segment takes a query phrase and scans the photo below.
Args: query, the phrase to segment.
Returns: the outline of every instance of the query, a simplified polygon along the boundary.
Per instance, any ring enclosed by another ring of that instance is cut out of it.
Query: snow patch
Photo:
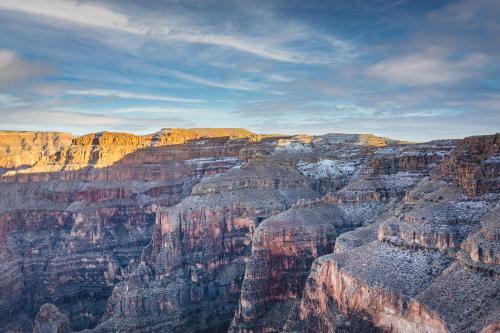
[[[356,170],[356,165],[352,162],[336,161],[334,160],[324,159],[317,162],[306,162],[300,161],[297,163],[297,167],[300,173],[305,176],[317,180],[324,179],[350,176],[354,174]]]
[[[310,144],[299,141],[291,140],[279,140],[276,144],[275,151],[280,152],[310,152],[312,149]]]
[[[222,158],[197,158],[185,160],[184,162],[189,165],[194,165],[206,163],[217,163],[221,162],[236,163],[239,161],[239,157],[226,157]]]

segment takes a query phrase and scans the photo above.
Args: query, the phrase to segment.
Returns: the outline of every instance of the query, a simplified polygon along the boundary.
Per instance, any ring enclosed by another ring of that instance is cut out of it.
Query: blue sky
[[[500,2],[495,0],[446,1],[362,0],[202,1],[192,0],[176,1],[144,0],[140,1],[0,0],[0,128],[20,130],[61,130],[79,134],[104,130],[150,133],[165,127],[243,127],[262,133],[297,133],[320,134],[332,132],[368,133],[413,140],[460,137],[497,132],[500,127]]]

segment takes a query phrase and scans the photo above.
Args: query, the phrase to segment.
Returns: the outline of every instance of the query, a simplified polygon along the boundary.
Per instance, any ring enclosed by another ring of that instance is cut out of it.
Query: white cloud
[[[216,45],[231,48],[256,55],[264,58],[286,62],[305,63],[314,63],[318,61],[311,57],[309,59],[300,53],[287,50],[281,50],[268,44],[262,39],[254,39],[240,36],[236,37],[218,34],[208,34],[199,32],[197,33],[172,29],[173,30],[165,30],[162,32],[157,32],[158,36],[168,39],[176,40],[184,42]]]
[[[130,25],[129,20],[127,16],[98,5],[87,4],[75,1],[55,0],[46,1],[28,0],[19,1],[13,0],[0,0],[0,8],[13,11],[20,11],[25,13],[44,16],[53,19],[63,20],[72,23],[86,25],[103,28],[115,29],[135,33],[141,32],[137,28]]]
[[[120,108],[111,111],[114,113],[139,113],[137,114],[144,113],[154,113],[158,114],[167,113],[175,113],[180,114],[193,113],[204,112],[212,114],[216,110],[204,108],[191,108],[169,107],[145,106],[143,107],[138,107]]]
[[[74,111],[69,109],[61,110],[42,109],[38,110],[27,109],[19,110],[12,112],[0,109],[0,115],[2,119],[2,126],[15,130],[47,130],[68,131],[68,127],[77,134],[106,130],[114,130],[140,132],[153,132],[163,127],[188,127],[194,125],[190,122],[174,117],[166,117],[151,119],[146,118],[114,116],[99,114]]]
[[[13,51],[5,49],[0,49],[0,87],[2,87],[14,85],[22,81],[37,77],[42,75],[49,71],[49,66],[41,63],[31,62],[22,59]]]
[[[196,76],[175,70],[167,69],[166,73],[180,79],[207,86],[219,88],[232,90],[249,91],[257,91],[263,88],[260,84],[244,80],[231,80],[224,82],[207,79]]]
[[[160,95],[144,94],[122,91],[116,90],[94,89],[88,90],[71,90],[64,92],[68,95],[94,96],[99,97],[121,98],[128,99],[151,100],[158,101],[177,102],[194,103],[205,102],[201,99],[196,99],[177,97],[176,96]]]
[[[16,62],[16,55],[13,51],[9,50],[0,50],[0,71],[4,69],[8,66],[9,66],[15,62]]]
[[[484,66],[487,61],[486,57],[478,54],[471,55],[461,60],[451,60],[445,57],[426,54],[423,53],[415,55],[406,55],[387,59],[368,68],[366,74],[369,76],[382,79],[394,83],[412,85],[425,85],[454,82],[459,81],[474,75],[477,70]]]
[[[51,24],[58,21],[99,29],[110,29],[161,40],[168,40],[189,43],[196,43],[230,48],[264,58],[279,61],[297,63],[324,63],[332,59],[307,54],[281,46],[280,44],[289,42],[295,38],[319,38],[336,48],[345,49],[349,47],[346,43],[329,36],[321,36],[311,31],[307,33],[294,31],[277,31],[271,35],[268,30],[265,35],[252,36],[237,34],[229,34],[206,31],[206,27],[198,25],[196,18],[182,17],[164,17],[160,20],[149,17],[142,22],[136,18],[102,5],[92,4],[69,0],[53,0],[49,1],[27,0],[20,1],[16,0],[0,0],[0,9],[44,17],[50,19]],[[273,22],[273,30],[280,27],[279,22]],[[295,30],[299,30],[299,24],[294,24]]]

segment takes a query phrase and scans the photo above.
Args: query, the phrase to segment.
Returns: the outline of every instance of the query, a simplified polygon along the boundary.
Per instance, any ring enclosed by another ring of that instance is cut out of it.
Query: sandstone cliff
[[[34,164],[42,158],[53,154],[71,143],[72,135],[68,133],[54,132],[36,132],[14,131],[0,131],[0,174],[3,169],[13,169],[30,166]]]

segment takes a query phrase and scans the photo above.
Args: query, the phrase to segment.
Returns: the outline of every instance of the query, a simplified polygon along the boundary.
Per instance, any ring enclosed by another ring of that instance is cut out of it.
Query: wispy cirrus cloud
[[[92,28],[113,30],[145,37],[163,40],[202,44],[228,48],[272,60],[295,63],[321,63],[329,60],[323,57],[315,57],[310,53],[305,53],[279,45],[292,41],[296,38],[306,38],[302,32],[295,31],[293,35],[276,33],[270,36],[269,32],[255,36],[235,33],[220,33],[216,31],[208,31],[187,18],[181,19],[173,17],[167,17],[161,20],[155,20],[139,21],[137,17],[133,17],[124,13],[103,5],[70,0],[37,1],[33,0],[18,1],[10,0],[0,0],[0,9],[34,15],[75,25],[86,26]],[[331,45],[346,47],[347,43],[338,41],[332,45],[332,39],[329,35],[327,43]]]
[[[146,100],[159,101],[171,102],[192,103],[199,103],[205,101],[201,99],[186,98],[173,96],[163,95],[144,94],[124,91],[115,90],[97,89],[90,89],[88,90],[69,90],[64,93],[70,95],[97,97],[119,98],[128,99]]]
[[[170,75],[180,79],[198,84],[207,86],[212,87],[232,90],[249,91],[257,91],[263,89],[262,85],[258,83],[249,81],[244,79],[234,80],[218,81],[204,78],[186,73],[176,70],[166,69],[160,70]]]
[[[386,0],[368,1],[320,1],[254,0],[251,6],[244,0],[179,1],[97,0],[0,0],[0,45],[9,50],[0,61],[12,68],[13,58],[28,66],[14,66],[18,72],[4,87],[0,70],[0,88],[7,96],[0,107],[39,120],[37,114],[14,104],[23,102],[51,117],[67,112],[101,128],[109,126],[122,131],[140,127],[139,121],[154,125],[153,119],[181,118],[193,121],[198,126],[248,126],[259,131],[278,131],[317,133],[331,131],[374,132],[383,135],[406,137],[444,135],[455,136],[493,127],[499,121],[500,55],[498,12],[500,7],[495,0],[420,2]],[[29,126],[20,118],[11,118],[14,127]],[[21,72],[35,63],[43,71],[30,70],[28,76]],[[57,71],[49,71],[43,63],[55,64]],[[456,129],[437,131],[451,126]]]
[[[9,94],[0,93],[0,107],[11,108],[30,105],[29,104],[29,103],[23,101],[16,97]]]
[[[366,73],[369,76],[382,79],[393,83],[411,85],[424,85],[456,82],[468,78],[475,75],[477,71],[484,67],[488,62],[486,56],[479,54],[469,55],[462,59],[451,59],[444,56],[431,54],[422,53],[416,54],[404,55],[387,59],[374,65],[369,67]]]
[[[192,127],[193,123],[179,117],[171,116],[165,116],[157,118],[136,117],[132,118],[121,116],[75,111],[70,109],[56,110],[48,108],[39,110],[27,109],[16,110],[16,112],[11,112],[7,109],[0,109],[0,115],[2,118],[2,126],[6,126],[6,128],[17,130],[39,130],[43,128],[60,131],[68,131],[69,128],[75,134],[83,134],[89,132],[108,130],[123,130],[146,133],[154,131],[162,127]]]
[[[120,30],[133,33],[141,33],[145,32],[131,24],[129,17],[125,15],[109,9],[103,6],[92,4],[83,3],[79,1],[71,1],[59,0],[43,1],[29,0],[25,1],[5,0],[0,0],[0,8],[4,10],[23,12],[27,14],[38,15],[53,19],[65,21],[69,23],[84,25],[93,27]]]
[[[218,110],[206,108],[195,108],[173,107],[149,106],[140,106],[138,107],[134,107],[118,108],[111,110],[112,113],[121,114],[140,114],[144,113],[148,114],[177,114],[181,115],[197,113],[203,112],[208,114],[212,114]]]

